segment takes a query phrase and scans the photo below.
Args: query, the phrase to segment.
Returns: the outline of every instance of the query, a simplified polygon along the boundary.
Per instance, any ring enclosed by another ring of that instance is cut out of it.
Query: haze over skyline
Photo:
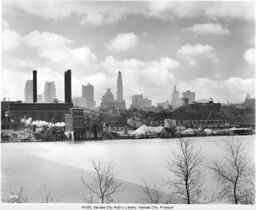
[[[255,14],[253,2],[89,2],[53,1],[49,2],[27,1],[3,1],[2,8],[2,97],[8,97],[12,100],[24,100],[24,91],[26,80],[32,80],[32,69],[38,70],[38,93],[42,95],[45,81],[54,81],[56,85],[56,94],[58,99],[63,100],[64,96],[64,71],[72,69],[72,96],[82,96],[82,84],[90,83],[94,86],[95,98],[98,107],[101,98],[107,88],[111,88],[116,99],[116,86],[118,71],[122,72],[124,98],[129,108],[132,94],[141,94],[153,100],[153,104],[171,99],[171,95],[174,84],[180,93],[189,89],[196,92],[196,100],[213,98],[217,102],[239,102],[244,100],[246,94],[254,95],[255,81]]]

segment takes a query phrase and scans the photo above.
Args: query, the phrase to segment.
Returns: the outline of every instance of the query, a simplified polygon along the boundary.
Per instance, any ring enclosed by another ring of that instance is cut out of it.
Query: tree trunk
[[[233,191],[234,194],[235,204],[238,204],[238,200],[240,199],[238,199],[236,191],[237,191],[237,185],[239,177],[239,171],[236,176],[236,178],[234,184],[234,193]]]
[[[237,184],[237,178],[234,184],[234,193],[233,191],[234,194],[235,204],[238,204],[238,200],[236,192]]]
[[[185,181],[186,189],[187,199],[187,203],[190,204],[190,199],[189,188],[188,183],[189,182]]]

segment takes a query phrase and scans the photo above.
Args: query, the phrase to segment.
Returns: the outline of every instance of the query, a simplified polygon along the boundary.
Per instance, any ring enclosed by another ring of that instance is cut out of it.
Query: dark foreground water
[[[167,193],[170,192],[170,188],[166,184],[166,180],[171,177],[166,168],[166,161],[173,156],[172,151],[177,150],[177,139],[143,139],[138,140],[122,140],[100,141],[94,141],[78,143],[62,142],[38,143],[11,143],[1,144],[2,158],[1,163],[2,187],[1,185],[2,198],[6,198],[10,190],[17,191],[22,185],[30,202],[40,202],[40,190],[45,189],[49,189],[54,196],[54,202],[62,202],[66,203],[73,202],[83,202],[83,192],[86,192],[81,183],[80,177],[84,176],[87,181],[92,183],[95,176],[89,159],[101,160],[104,163],[112,162],[113,167],[117,173],[118,181],[122,183],[121,191],[114,196],[116,201],[124,203],[130,202],[135,203],[143,203],[147,202],[146,198],[142,190],[140,185],[143,185],[143,179],[150,183],[155,184],[163,191]],[[214,191],[216,184],[211,174],[207,169],[208,162],[214,159],[221,159],[223,154],[222,145],[222,141],[227,141],[230,137],[193,137],[195,149],[201,149],[204,162],[202,171],[208,184],[208,189]],[[254,166],[255,152],[255,136],[239,136],[238,138],[244,141],[246,153],[250,164]]]

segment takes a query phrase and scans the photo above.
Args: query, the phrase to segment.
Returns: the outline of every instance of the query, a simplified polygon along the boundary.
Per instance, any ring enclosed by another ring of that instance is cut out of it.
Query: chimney
[[[67,94],[67,71],[65,71],[64,74],[64,100],[66,104]]]
[[[37,71],[35,70],[33,70],[33,103],[36,103],[37,101]]]
[[[67,70],[64,75],[64,81],[65,97],[65,103],[72,103],[72,95],[71,80],[71,70]]]

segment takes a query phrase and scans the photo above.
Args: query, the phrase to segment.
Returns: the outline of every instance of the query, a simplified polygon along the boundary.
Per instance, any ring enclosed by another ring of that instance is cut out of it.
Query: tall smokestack
[[[67,71],[65,71],[64,74],[64,98],[66,104],[67,96]]]
[[[64,90],[65,88],[65,103],[72,103],[72,90],[71,85],[72,87],[71,80],[71,70],[67,70],[64,75],[65,85]]]
[[[37,71],[35,70],[33,70],[33,102],[36,103],[37,101]]]

